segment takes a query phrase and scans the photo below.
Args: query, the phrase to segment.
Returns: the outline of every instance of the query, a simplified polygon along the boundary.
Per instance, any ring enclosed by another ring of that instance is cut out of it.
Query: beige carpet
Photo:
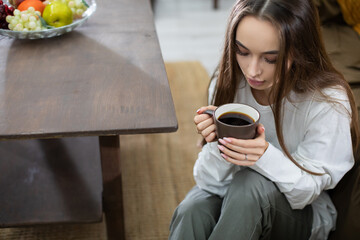
[[[167,239],[169,223],[174,209],[193,185],[192,171],[193,165],[199,151],[196,144],[199,139],[193,121],[196,109],[206,104],[206,91],[209,80],[207,72],[199,62],[176,62],[165,64],[173,97],[179,126],[179,130],[175,133],[165,134],[134,135],[120,136],[122,153],[121,154],[123,173],[126,240],[158,240]],[[105,222],[95,224],[74,224],[54,225],[20,228],[10,228],[0,229],[0,240],[106,240]]]

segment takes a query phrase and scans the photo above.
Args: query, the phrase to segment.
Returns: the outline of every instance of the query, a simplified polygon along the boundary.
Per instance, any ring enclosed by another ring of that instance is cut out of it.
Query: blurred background
[[[211,75],[217,65],[222,47],[226,24],[229,12],[235,0],[218,0],[218,6],[215,10],[213,0],[153,0],[153,7],[155,19],[155,24],[163,56],[165,62],[180,61],[200,61],[210,75]]]

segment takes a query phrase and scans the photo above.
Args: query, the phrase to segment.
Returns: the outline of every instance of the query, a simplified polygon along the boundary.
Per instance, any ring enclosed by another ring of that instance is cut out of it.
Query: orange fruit
[[[38,0],[26,0],[22,2],[21,2],[17,9],[21,11],[25,11],[30,7],[32,7],[36,10],[34,11],[39,11],[42,15],[42,13],[45,7],[45,5],[42,1]]]

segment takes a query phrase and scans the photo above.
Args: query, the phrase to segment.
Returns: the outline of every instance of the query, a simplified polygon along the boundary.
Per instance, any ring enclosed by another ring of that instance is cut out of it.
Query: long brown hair
[[[271,107],[274,115],[276,131],[279,143],[285,153],[291,161],[304,171],[317,175],[321,175],[321,173],[314,173],[304,168],[293,159],[286,147],[282,130],[283,100],[289,97],[290,92],[301,93],[317,92],[321,93],[323,89],[331,87],[340,87],[345,90],[348,96],[351,109],[349,113],[351,117],[351,132],[354,153],[356,151],[359,141],[359,137],[358,114],[353,94],[349,85],[344,78],[333,66],[325,50],[320,30],[320,22],[317,10],[312,0],[238,0],[235,4],[231,12],[228,22],[224,45],[223,53],[216,74],[217,82],[212,103],[217,106],[234,101],[237,87],[241,81],[244,81],[244,76],[237,63],[236,58],[236,48],[235,39],[237,26],[243,17],[250,15],[270,22],[278,29],[280,42],[280,49],[276,66],[275,75],[278,83],[273,85],[269,98],[273,100]],[[336,100],[322,94],[328,102],[336,102]],[[292,59],[292,65],[288,67],[288,59]]]

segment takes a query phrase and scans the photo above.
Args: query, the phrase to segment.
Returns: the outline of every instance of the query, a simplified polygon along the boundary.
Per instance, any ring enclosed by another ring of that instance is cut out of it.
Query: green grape
[[[29,17],[28,21],[29,21],[32,22],[30,21],[36,22],[38,19],[36,15],[33,15]],[[39,19],[39,21],[40,21],[40,20]]]
[[[35,30],[37,26],[36,22],[32,21],[27,24],[28,25],[27,28],[33,30]]]
[[[11,20],[11,17],[13,16],[10,15],[6,16],[6,20],[9,24]]]
[[[72,0],[68,1],[68,3],[67,3],[70,8],[75,8],[75,1],[70,1]]]
[[[84,12],[84,10],[82,9],[77,9],[76,12],[77,17],[78,16],[82,16],[82,15]]]
[[[21,20],[25,22],[27,22],[29,18],[29,15],[25,13],[22,13],[21,16]]]
[[[21,12],[20,10],[16,9],[15,9],[13,13],[15,17],[16,16],[19,16]]]
[[[23,29],[23,25],[20,23],[19,23],[15,26],[15,28],[11,30],[19,31],[22,31]]]
[[[34,10],[34,8],[30,7],[29,8],[29,9],[25,11],[17,12],[17,8],[14,12],[14,16],[10,16],[10,15],[6,17],[6,21],[10,24],[8,26],[10,30],[19,31],[38,31],[46,28],[42,27],[42,26],[39,18],[40,14],[39,12]]]

